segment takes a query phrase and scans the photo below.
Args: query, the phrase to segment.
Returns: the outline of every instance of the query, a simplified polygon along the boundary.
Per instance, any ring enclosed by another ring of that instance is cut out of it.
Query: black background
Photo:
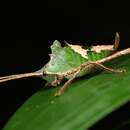
[[[117,1],[112,2],[110,1],[107,2],[103,1],[95,1],[91,0],[85,1],[79,0],[81,1],[55,0],[49,0],[42,3],[14,3],[18,6],[10,6],[10,3],[6,3],[3,12],[1,28],[2,27],[1,33],[0,48],[0,75],[6,75],[20,73],[29,72],[37,70],[41,68],[49,59],[48,55],[50,51],[49,47],[55,39],[60,40],[61,42],[65,40],[71,43],[76,44],[82,44],[86,45],[106,43],[105,44],[113,43],[114,41],[115,32],[119,32],[121,37],[121,42],[120,49],[130,47],[130,28],[129,17],[128,3],[121,2]],[[6,123],[9,118],[24,101],[40,88],[44,85],[45,81],[39,79],[33,78],[28,79],[22,79],[15,81],[11,81],[7,83],[2,83],[0,86],[0,128]],[[127,119],[130,117],[130,113],[128,109],[130,107],[129,103],[115,112],[111,114],[93,127],[90,129],[107,129],[109,125],[109,130],[114,126],[116,126],[119,120],[118,116],[122,114],[122,119]]]

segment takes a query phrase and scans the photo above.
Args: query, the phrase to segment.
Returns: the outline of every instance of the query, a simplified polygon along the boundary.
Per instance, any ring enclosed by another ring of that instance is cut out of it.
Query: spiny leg
[[[59,96],[64,93],[64,92],[69,86],[76,77],[76,76],[80,71],[80,69],[78,69],[77,72],[75,72],[71,78],[57,91],[54,95],[55,96]]]
[[[117,73],[121,73],[126,71],[124,69],[120,70],[122,69],[114,69],[107,67],[100,63],[96,62],[90,62],[91,64],[95,64],[95,66],[108,72]]]
[[[109,56],[97,61],[97,62],[101,64],[106,62],[111,61],[111,60],[116,58],[119,57],[129,54],[130,54],[130,48],[128,48],[123,50],[122,50],[115,53]]]
[[[110,72],[114,72],[119,73],[117,72],[121,73],[119,72],[125,72],[125,70],[118,70],[110,69],[109,67],[109,69],[103,65],[102,66],[103,63],[111,61],[111,60],[116,58],[122,56],[129,54],[130,54],[130,48],[126,48],[128,49],[125,49],[121,51],[119,51],[115,53],[114,54],[100,60],[96,61],[96,63],[94,64],[96,64],[100,67],[104,68],[106,70],[110,70]],[[93,61],[93,63],[94,63],[94,62]]]

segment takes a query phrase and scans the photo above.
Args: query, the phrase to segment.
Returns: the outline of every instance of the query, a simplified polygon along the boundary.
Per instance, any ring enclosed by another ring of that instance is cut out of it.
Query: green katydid
[[[66,43],[65,47],[61,47],[61,43],[56,40],[54,42],[51,46],[52,55],[51,53],[50,56],[50,61],[39,70],[38,71],[29,73],[12,75],[8,76],[0,77],[0,83],[3,82],[16,79],[28,77],[37,76],[42,78],[46,80],[47,82],[47,86],[55,86],[59,85],[62,81],[64,79],[68,79],[65,83],[54,95],[55,96],[59,96],[64,93],[64,92],[68,87],[73,80],[77,77],[80,77],[92,72],[98,69],[102,69],[110,72],[119,73],[124,72],[124,70],[115,70],[107,67],[102,64],[120,56],[129,54],[130,52],[130,48],[120,51],[117,51],[119,44],[120,38],[118,33],[116,33],[115,39],[115,43],[112,45],[108,45],[92,46],[91,48],[85,49],[78,45],[73,45]]]

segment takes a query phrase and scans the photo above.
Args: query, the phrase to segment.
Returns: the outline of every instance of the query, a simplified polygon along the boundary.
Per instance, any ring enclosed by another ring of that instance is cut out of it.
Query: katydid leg
[[[122,69],[114,69],[107,67],[100,63],[96,62],[90,62],[90,63],[95,65],[96,67],[104,70],[108,72],[117,73],[121,73],[126,71]]]
[[[54,95],[55,96],[59,96],[63,94],[65,90],[66,90],[76,77],[77,75],[80,71],[80,69],[78,69],[77,72],[75,72],[71,78],[57,91]]]

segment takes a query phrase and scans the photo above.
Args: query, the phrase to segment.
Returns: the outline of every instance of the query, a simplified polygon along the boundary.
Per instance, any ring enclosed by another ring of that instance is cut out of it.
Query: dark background
[[[14,3],[18,5],[14,7],[7,3],[3,11],[1,36],[0,45],[0,76],[6,75],[35,71],[41,68],[49,59],[48,55],[50,51],[49,47],[55,39],[59,40],[61,42],[65,40],[76,45],[77,43],[86,45],[106,43],[105,44],[113,43],[114,41],[115,32],[119,32],[121,37],[121,42],[120,49],[130,47],[130,28],[129,17],[128,3],[121,2],[117,1],[111,2],[87,0],[85,1],[79,0],[81,1],[55,0],[49,0],[42,3]],[[12,81],[5,83],[0,84],[0,127],[2,127],[21,104],[29,97],[43,86],[45,82],[39,79],[35,78],[28,79],[21,79],[16,81]],[[129,103],[128,103],[95,125],[91,130],[98,129],[105,129],[115,127],[121,120],[117,117],[122,115],[122,120],[127,120],[130,115],[129,109],[130,107]]]

